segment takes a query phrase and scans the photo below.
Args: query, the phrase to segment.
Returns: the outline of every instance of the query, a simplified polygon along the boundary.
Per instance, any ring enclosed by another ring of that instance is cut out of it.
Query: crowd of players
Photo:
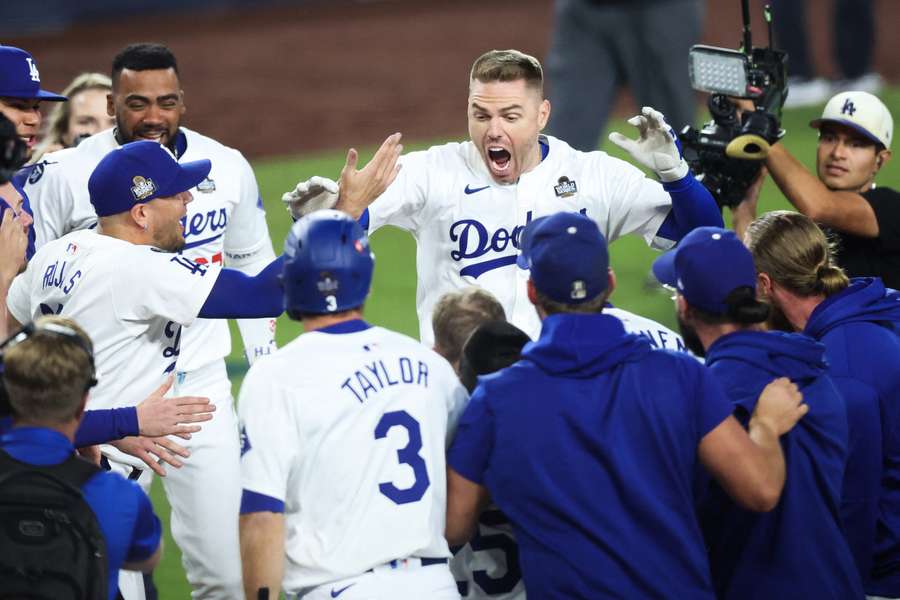
[[[30,156],[35,160],[17,172],[0,172],[0,295],[5,309],[3,375],[12,417],[0,424],[0,474],[28,469],[76,478],[106,540],[107,598],[144,599],[155,593],[142,575],[159,561],[161,532],[146,495],[154,471],[162,477],[172,510],[172,530],[195,598],[439,598],[576,598],[900,598],[900,293],[900,197],[873,180],[890,158],[892,115],[875,96],[853,91],[836,95],[813,124],[820,132],[815,175],[777,144],[767,159],[767,171],[798,211],[755,215],[760,179],[733,215],[736,233],[726,229],[713,198],[690,172],[662,115],[649,107],[630,120],[639,137],[610,137],[655,178],[602,152],[580,152],[542,131],[552,120],[538,60],[516,51],[491,51],[476,59],[469,77],[469,140],[402,155],[401,134],[392,134],[362,169],[353,149],[337,182],[317,175],[283,196],[296,221],[279,257],[272,249],[254,174],[240,153],[181,125],[184,103],[175,56],[164,46],[138,43],[114,57],[109,82],[90,76],[71,88],[103,96],[114,125],[83,138],[61,127],[56,143],[73,146],[36,157],[41,101],[65,102],[65,97],[43,91],[34,58],[21,49],[0,46],[0,110],[8,121],[1,159],[9,168]],[[404,228],[416,238],[420,342],[369,324],[362,318],[375,263],[366,236],[385,224]],[[652,265],[655,277],[674,292],[681,336],[609,302],[616,286],[607,244],[631,232],[664,252]],[[250,369],[241,389],[238,420],[222,359],[230,351],[226,318],[238,318]],[[33,589],[23,555],[2,557],[4,590]],[[303,324],[304,334],[276,351],[273,319],[283,312]],[[74,449],[101,465],[86,472]]]

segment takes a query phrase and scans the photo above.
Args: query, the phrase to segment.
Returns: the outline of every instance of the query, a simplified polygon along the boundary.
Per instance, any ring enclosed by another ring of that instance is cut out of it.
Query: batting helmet
[[[286,240],[284,250],[285,260],[282,275],[285,311],[292,317],[301,313],[326,314],[348,310],[362,305],[369,291],[374,265],[374,255],[370,249],[368,239],[362,227],[347,214],[334,210],[318,210],[295,222]]]

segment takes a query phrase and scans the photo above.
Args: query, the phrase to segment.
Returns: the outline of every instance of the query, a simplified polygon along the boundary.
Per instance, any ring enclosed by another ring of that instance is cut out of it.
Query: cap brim
[[[652,271],[657,280],[662,284],[667,285],[672,287],[676,287],[677,279],[674,262],[677,249],[665,253],[658,257],[652,264]]]
[[[166,187],[157,193],[156,197],[169,197],[193,188],[206,179],[211,169],[211,161],[207,159],[195,161],[179,164],[179,171],[177,175]]]
[[[815,129],[819,129],[823,123],[833,123],[846,126],[854,130],[873,142],[877,144],[885,144],[882,140],[878,139],[875,135],[859,125],[857,123],[841,119],[825,119],[819,118],[811,121],[809,125]]]
[[[45,101],[68,101],[68,97],[58,94],[53,93],[45,90],[38,90],[36,98]]]

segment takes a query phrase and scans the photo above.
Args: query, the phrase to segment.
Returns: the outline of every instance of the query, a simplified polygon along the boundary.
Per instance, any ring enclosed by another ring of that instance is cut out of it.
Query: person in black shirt
[[[816,162],[816,175],[812,174],[780,144],[773,145],[766,160],[767,170],[784,195],[797,209],[831,232],[838,243],[837,261],[850,277],[877,276],[890,288],[900,288],[900,193],[893,189],[875,186],[875,177],[891,157],[890,147],[894,124],[889,110],[878,98],[865,92],[849,91],[833,96],[826,105],[821,118],[812,121],[809,125],[820,130]],[[747,200],[736,208],[734,214],[735,229],[740,235],[755,215],[755,200],[760,186],[756,185],[749,191]]]

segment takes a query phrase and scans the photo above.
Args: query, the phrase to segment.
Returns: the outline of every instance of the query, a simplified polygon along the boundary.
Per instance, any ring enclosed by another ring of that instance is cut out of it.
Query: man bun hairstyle
[[[113,85],[117,84],[118,76],[124,68],[135,71],[174,69],[175,75],[179,74],[176,58],[169,48],[161,44],[155,43],[135,43],[127,46],[113,58],[111,77]]]
[[[751,325],[765,322],[769,316],[771,309],[769,304],[757,299],[755,289],[749,286],[741,286],[731,291],[725,299],[726,311],[720,314],[712,312],[690,305],[691,314],[696,319],[707,325],[714,325],[728,323],[743,325]]]
[[[470,81],[478,81],[482,83],[505,82],[524,80],[529,87],[543,91],[543,72],[540,62],[534,57],[513,49],[507,50],[492,50],[485,53],[474,61],[470,74]]]
[[[766,274],[777,284],[802,297],[821,295],[828,297],[846,288],[850,284],[847,275],[834,261],[835,247],[825,234],[811,219],[800,213],[789,211],[773,211],[760,216],[749,226],[745,236],[745,242],[752,253],[757,272]]]

